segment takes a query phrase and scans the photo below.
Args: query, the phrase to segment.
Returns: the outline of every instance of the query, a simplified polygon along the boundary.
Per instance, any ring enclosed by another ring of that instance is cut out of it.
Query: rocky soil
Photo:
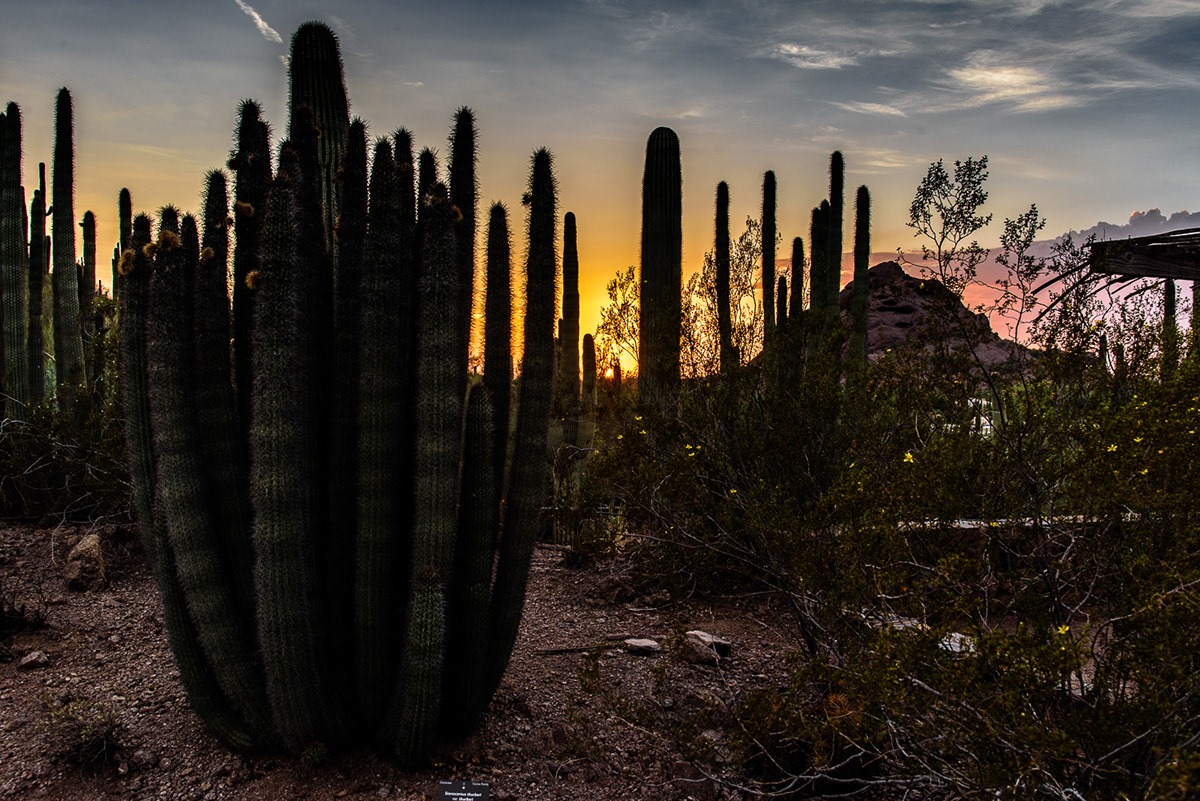
[[[779,687],[788,680],[784,655],[796,646],[767,596],[728,598],[704,603],[644,592],[619,561],[584,570],[570,566],[567,552],[546,548],[536,553],[523,625],[507,675],[477,735],[438,754],[429,769],[409,774],[370,753],[313,757],[305,761],[274,756],[232,754],[207,732],[184,696],[168,646],[153,579],[133,529],[109,526],[98,531],[105,564],[105,585],[89,590],[69,589],[64,576],[68,551],[92,529],[7,527],[0,523],[0,595],[9,614],[24,606],[24,618],[46,617],[43,627],[0,633],[0,798],[89,799],[436,799],[439,780],[470,780],[489,784],[492,799],[744,799],[756,796],[743,772],[734,709],[753,689]],[[71,752],[82,730],[88,745],[107,749],[96,765],[85,768]],[[727,657],[690,640],[688,630],[701,630],[729,642]],[[632,653],[626,639],[653,639],[661,650],[643,655]]]

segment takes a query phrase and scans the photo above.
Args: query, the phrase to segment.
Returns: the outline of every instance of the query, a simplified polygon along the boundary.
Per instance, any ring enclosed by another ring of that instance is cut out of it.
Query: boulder
[[[628,653],[634,655],[652,655],[661,652],[661,647],[654,639],[647,639],[631,638],[623,641],[623,645]]]
[[[44,651],[32,651],[21,659],[18,663],[17,669],[20,671],[27,671],[44,668],[49,665],[49,657]]]
[[[680,645],[679,657],[692,664],[716,665],[721,658],[730,656],[732,646],[730,642],[714,635],[698,630],[687,631],[685,638]]]
[[[72,590],[83,591],[99,589],[105,586],[106,582],[103,556],[99,535],[94,532],[83,537],[70,551],[67,558],[64,574],[68,588]]]

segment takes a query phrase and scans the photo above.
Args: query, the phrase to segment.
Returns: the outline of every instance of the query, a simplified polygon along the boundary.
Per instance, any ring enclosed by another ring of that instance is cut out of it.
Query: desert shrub
[[[87,769],[96,770],[115,764],[120,750],[120,728],[112,712],[94,701],[83,698],[76,698],[63,701],[46,696],[43,700],[48,709],[47,715],[39,722],[39,727],[44,731],[48,745],[61,758]]]
[[[87,348],[89,369],[88,390],[71,414],[62,412],[52,395],[45,403],[28,406],[22,419],[0,419],[0,518],[79,520],[129,516],[129,483],[119,402],[118,337],[113,300],[105,294],[94,298],[93,307],[97,317],[96,333]]]

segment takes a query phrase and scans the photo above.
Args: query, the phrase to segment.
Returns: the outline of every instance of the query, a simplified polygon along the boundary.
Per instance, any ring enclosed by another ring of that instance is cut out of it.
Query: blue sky
[[[917,246],[905,224],[912,193],[931,161],[989,154],[992,226],[980,236],[985,246],[997,240],[1001,222],[1036,203],[1048,219],[1047,234],[1128,220],[1132,211],[1200,209],[1200,2],[1159,2],[860,0],[805,2],[565,0],[550,2],[339,3],[335,13],[317,4],[239,0],[197,0],[187,3],[4,0],[0,10],[0,101],[16,100],[24,114],[26,184],[35,186],[37,161],[50,161],[55,92],[68,85],[76,102],[77,210],[97,213],[102,247],[112,247],[117,191],[127,185],[139,210],[168,203],[196,209],[204,170],[224,163],[239,100],[257,98],[278,130],[286,123],[287,77],[283,61],[292,30],[308,18],[326,20],[341,38],[352,108],[379,136],[406,125],[419,143],[444,150],[451,114],[462,104],[474,108],[479,124],[481,198],[505,201],[518,219],[530,153],[543,144],[554,150],[563,211],[575,211],[579,224],[585,331],[601,300],[603,281],[638,257],[641,169],[646,137],[659,124],[679,132],[683,154],[686,272],[696,268],[711,245],[713,193],[720,179],[730,183],[736,234],[746,214],[758,214],[762,172],[772,168],[778,177],[780,233],[807,238],[808,211],[826,194],[828,154],[839,148],[846,156],[848,190],[864,182],[872,188],[875,251]]]

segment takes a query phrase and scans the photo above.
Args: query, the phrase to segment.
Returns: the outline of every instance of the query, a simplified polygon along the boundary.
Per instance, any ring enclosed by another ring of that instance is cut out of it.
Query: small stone
[[[622,642],[627,652],[632,655],[652,655],[661,652],[661,647],[654,639],[629,638]]]
[[[698,630],[693,630],[686,632],[687,638],[694,641],[703,646],[713,649],[720,657],[727,657],[730,655],[732,648],[731,642],[720,637]]]
[[[104,563],[99,535],[94,532],[82,538],[68,553],[64,574],[69,590],[84,591],[99,589],[105,586],[106,582]]]
[[[26,671],[44,668],[48,666],[50,662],[48,655],[42,651],[32,651],[20,660],[17,667],[21,671]]]

